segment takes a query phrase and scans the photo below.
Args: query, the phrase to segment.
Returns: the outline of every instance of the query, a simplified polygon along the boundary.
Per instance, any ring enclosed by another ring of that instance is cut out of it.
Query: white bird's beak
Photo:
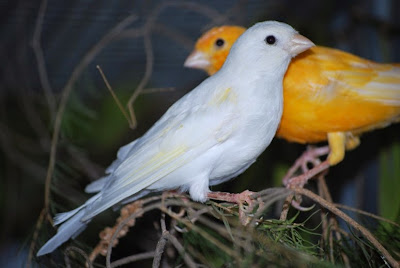
[[[294,57],[299,54],[314,46],[315,46],[315,44],[307,38],[299,34],[295,34],[290,41],[287,49],[291,56]]]
[[[210,61],[208,57],[203,53],[198,51],[194,51],[188,56],[184,63],[184,67],[190,68],[201,69],[205,69],[210,65]]]

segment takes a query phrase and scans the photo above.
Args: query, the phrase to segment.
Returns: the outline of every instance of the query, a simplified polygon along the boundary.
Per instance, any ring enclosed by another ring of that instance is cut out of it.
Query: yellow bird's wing
[[[331,103],[336,106],[337,110],[341,109],[348,119],[343,119],[344,124],[343,129],[355,134],[359,134],[363,132],[382,127],[399,120],[400,116],[400,66],[393,64],[381,64],[366,60],[342,51],[334,50],[331,55],[340,60],[341,65],[338,70],[336,66],[325,66],[323,74],[330,79],[335,86],[333,88],[334,93],[331,92],[326,94],[332,94]]]
[[[384,105],[391,106],[400,106],[400,66],[395,64],[381,64],[366,60],[348,53],[342,51],[326,48],[319,49],[329,50],[332,57],[336,59],[335,61],[329,61],[320,60],[324,65],[323,75],[325,75],[332,80],[336,80],[341,90],[337,93],[343,95],[361,99],[366,102],[377,102]],[[323,57],[328,52],[322,53],[316,53],[317,58]]]
[[[302,79],[313,87],[309,91],[326,101],[334,100],[339,97],[344,98],[360,98],[364,101],[369,102],[378,102],[390,106],[400,106],[400,65],[396,64],[381,64],[370,61],[340,50],[318,46],[310,49],[293,62],[292,65],[300,65],[303,69],[303,73],[296,67],[296,73],[292,72],[291,75],[294,82],[301,80],[301,73],[305,75]]]
[[[326,140],[328,132],[350,132],[357,134],[398,121],[400,114],[400,69],[398,65],[392,64],[378,64],[339,50],[317,46],[296,57],[290,66],[284,80],[284,108],[281,128],[277,134],[287,139],[302,142],[316,142]]]

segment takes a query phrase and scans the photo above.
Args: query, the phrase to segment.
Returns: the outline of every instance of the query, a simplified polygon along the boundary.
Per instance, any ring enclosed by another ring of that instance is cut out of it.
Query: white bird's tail
[[[71,211],[63,213],[57,214],[54,219],[54,225],[62,224],[58,229],[57,233],[44,245],[41,248],[37,253],[37,256],[45,255],[53,251],[63,243],[72,237],[73,239],[80,234],[84,230],[91,219],[84,222],[81,219],[85,216],[86,212],[86,206],[90,204],[96,200],[100,195],[98,194],[89,199],[86,203],[79,207]]]

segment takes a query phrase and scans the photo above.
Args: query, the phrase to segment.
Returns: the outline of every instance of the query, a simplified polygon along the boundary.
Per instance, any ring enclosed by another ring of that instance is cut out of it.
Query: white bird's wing
[[[201,155],[214,146],[224,142],[234,130],[237,123],[234,112],[235,106],[227,97],[226,101],[220,101],[216,104],[211,102],[204,104],[193,103],[195,96],[188,98],[189,94],[175,105],[141,138],[129,147],[129,152],[124,151],[124,159],[114,170],[100,193],[100,197],[86,208],[86,212],[82,220],[87,220],[104,210],[148,187]]]
[[[125,159],[128,156],[129,152],[133,147],[140,139],[136,139],[130,143],[121,147],[118,151],[117,154],[117,159],[113,161],[113,163],[106,169],[105,173],[107,174],[111,174]]]
[[[139,138],[130,143],[121,147],[118,151],[117,154],[117,159],[115,159],[112,163],[105,171],[107,175],[96,180],[92,182],[86,186],[85,191],[87,193],[95,193],[100,192],[109,179],[110,176],[121,163],[125,160],[129,153],[129,152],[133,147],[140,139],[141,138]]]
[[[170,108],[163,117],[160,118],[150,130],[145,134],[146,138],[156,139],[159,135],[158,136],[156,132],[163,128],[162,133],[167,131],[182,118],[182,114],[190,107],[190,101],[188,97],[184,96],[179,102],[170,107]],[[95,193],[99,192],[103,189],[105,184],[111,180],[112,174],[126,159],[129,155],[130,151],[138,144],[144,144],[139,142],[142,137],[141,137],[119,148],[117,154],[117,158],[109,165],[105,171],[107,175],[96,180],[87,185],[85,189],[85,193]],[[150,141],[146,139],[144,142],[151,145]],[[170,121],[168,126],[166,125],[167,121]],[[183,108],[182,113],[178,110]],[[186,95],[190,95],[190,93]]]

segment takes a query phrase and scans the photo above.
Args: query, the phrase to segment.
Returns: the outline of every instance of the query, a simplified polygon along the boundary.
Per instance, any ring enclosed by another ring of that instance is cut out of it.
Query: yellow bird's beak
[[[299,34],[295,34],[292,38],[290,42],[288,43],[287,50],[290,54],[293,58],[294,57],[312,47],[316,45],[312,42],[312,41],[305,37]]]
[[[184,63],[184,67],[190,68],[203,69],[203,70],[209,67],[210,63],[209,57],[205,54],[202,52],[197,51],[193,51],[187,58]]]

